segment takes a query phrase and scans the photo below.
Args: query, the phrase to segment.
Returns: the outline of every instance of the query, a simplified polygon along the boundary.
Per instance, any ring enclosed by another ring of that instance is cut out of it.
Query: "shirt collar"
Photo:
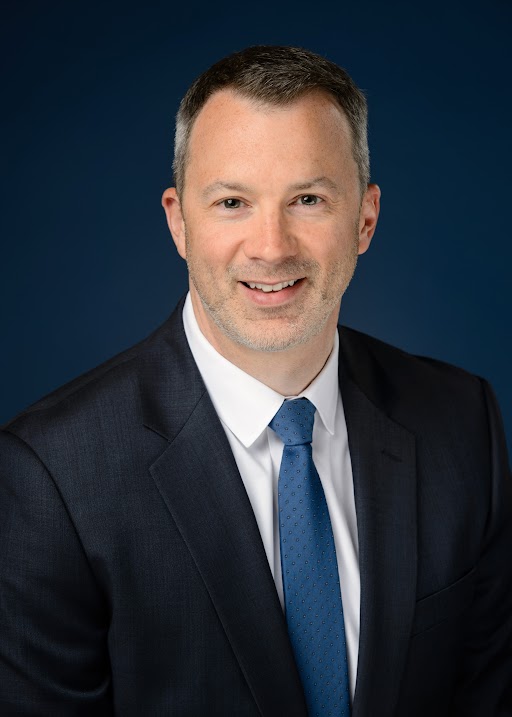
[[[211,345],[201,332],[195,316],[190,295],[188,293],[183,310],[183,320],[185,332],[190,348],[216,411],[221,420],[245,447],[250,447],[266,428],[286,398],[228,361]],[[325,365],[315,379],[300,395],[292,398],[306,397],[316,406],[317,413],[330,434],[334,436],[335,417],[339,390],[338,377],[338,360],[339,344],[338,333],[336,330],[333,349]]]

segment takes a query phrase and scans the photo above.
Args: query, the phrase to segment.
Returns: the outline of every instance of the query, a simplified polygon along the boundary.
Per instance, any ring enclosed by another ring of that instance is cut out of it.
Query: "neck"
[[[222,333],[213,329],[209,322],[205,321],[203,312],[196,309],[193,295],[192,302],[196,319],[202,333],[209,342],[222,356],[242,370],[255,378],[283,396],[297,396],[313,381],[323,368],[332,350],[337,323],[337,314],[330,318],[319,334],[314,337],[308,342],[285,350],[272,352],[258,351],[234,342]]]

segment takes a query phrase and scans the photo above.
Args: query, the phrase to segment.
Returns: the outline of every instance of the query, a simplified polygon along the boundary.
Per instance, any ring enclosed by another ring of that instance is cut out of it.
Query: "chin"
[[[319,322],[313,326],[305,327],[300,330],[296,328],[293,330],[285,330],[277,328],[273,330],[263,329],[259,332],[253,332],[249,333],[238,327],[232,326],[219,326],[227,338],[240,345],[251,350],[269,353],[288,350],[307,343],[313,338],[320,333],[325,324]]]

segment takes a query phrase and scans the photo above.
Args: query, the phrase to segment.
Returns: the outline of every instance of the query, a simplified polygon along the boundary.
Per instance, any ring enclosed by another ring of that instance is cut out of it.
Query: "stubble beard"
[[[229,282],[233,287],[232,292],[220,296],[214,275],[211,271],[208,281],[204,281],[204,271],[200,270],[194,256],[189,238],[186,233],[186,253],[189,276],[205,310],[216,326],[229,340],[243,347],[262,352],[278,352],[308,343],[323,330],[334,310],[338,307],[355,271],[358,255],[358,242],[357,235],[352,246],[353,251],[330,267],[318,300],[312,306],[308,304],[308,295],[314,290],[322,267],[316,262],[289,258],[273,269],[266,269],[265,279],[278,279],[284,276],[306,276],[309,286],[305,287],[306,295],[294,305],[292,314],[287,306],[268,307],[256,310],[256,315],[246,312],[242,306],[228,306],[235,294],[240,276],[250,276],[254,279],[254,266],[229,266],[226,271]],[[279,329],[265,326],[269,322],[279,321]]]

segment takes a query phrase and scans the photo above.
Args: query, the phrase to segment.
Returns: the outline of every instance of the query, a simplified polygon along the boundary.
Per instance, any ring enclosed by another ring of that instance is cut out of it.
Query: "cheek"
[[[347,258],[347,256],[352,254],[353,246],[354,242],[345,236],[338,233],[334,233],[327,235],[319,236],[315,239],[312,251],[315,258],[321,265],[327,269],[333,264],[338,264]]]
[[[205,274],[214,275],[223,273],[232,260],[233,256],[229,245],[222,236],[208,235],[210,236],[193,236],[187,240],[187,259],[189,266],[192,270],[199,271]]]
[[[204,254],[209,260],[213,264],[220,267],[229,265],[237,262],[242,254],[243,238],[244,235],[239,227],[224,225],[215,225],[204,238],[202,245]]]
[[[355,269],[357,262],[359,244],[357,235],[353,231],[350,235],[334,237],[326,248],[321,257],[317,254],[317,259],[324,270],[325,281],[334,285],[343,285],[344,289],[347,282],[351,277]]]

